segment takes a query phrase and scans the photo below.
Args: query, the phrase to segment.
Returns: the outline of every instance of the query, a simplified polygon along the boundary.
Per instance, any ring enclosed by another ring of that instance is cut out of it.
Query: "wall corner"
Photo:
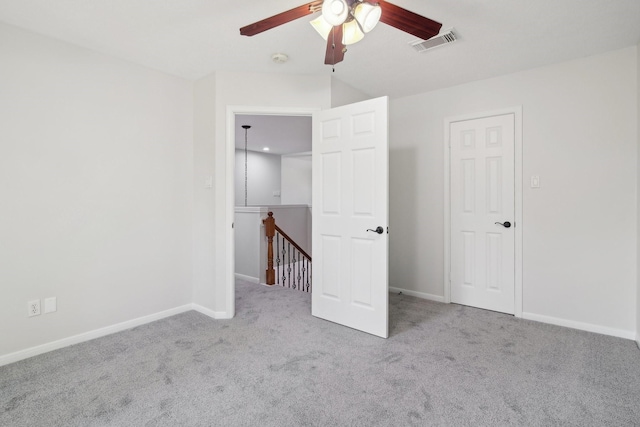
[[[194,201],[193,222],[192,301],[196,306],[214,310],[215,303],[215,182],[216,101],[216,74],[210,74],[194,82],[194,105],[193,109],[194,115],[193,149],[194,163],[193,186]]]

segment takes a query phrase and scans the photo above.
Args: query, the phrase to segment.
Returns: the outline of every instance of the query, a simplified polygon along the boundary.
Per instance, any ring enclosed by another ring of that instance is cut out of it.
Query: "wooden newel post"
[[[267,239],[267,258],[266,281],[266,285],[275,285],[275,271],[273,267],[273,257],[274,253],[273,248],[273,238],[275,234],[275,220],[273,217],[273,212],[268,212],[268,218],[264,219],[263,223],[265,226],[265,232]]]

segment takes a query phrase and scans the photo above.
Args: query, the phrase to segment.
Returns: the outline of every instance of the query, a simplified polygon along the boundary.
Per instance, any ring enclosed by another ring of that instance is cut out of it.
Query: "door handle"
[[[383,234],[384,232],[384,230],[382,226],[378,226],[375,230],[373,229],[368,229],[365,231],[370,232],[368,231],[374,232],[379,234]]]
[[[496,225],[500,225],[506,228],[510,228],[511,227],[511,223],[509,221],[505,221],[504,223],[499,222],[495,222]]]

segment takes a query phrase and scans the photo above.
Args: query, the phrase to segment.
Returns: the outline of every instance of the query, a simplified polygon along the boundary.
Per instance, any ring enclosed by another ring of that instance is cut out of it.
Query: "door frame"
[[[229,105],[226,109],[226,157],[225,208],[226,225],[225,242],[225,274],[224,286],[225,290],[225,310],[226,318],[233,318],[235,314],[235,244],[233,227],[235,211],[235,190],[234,186],[235,178],[235,119],[237,114],[250,115],[299,116],[312,116],[315,111],[321,110],[321,108],[272,107],[266,106],[239,106]]]
[[[522,197],[523,187],[523,167],[522,106],[517,106],[499,110],[448,117],[444,118],[444,141],[443,145],[444,151],[444,299],[446,303],[451,303],[451,284],[450,280],[451,274],[451,220],[450,203],[451,199],[450,162],[450,124],[457,122],[510,114],[514,114],[514,201],[515,207],[514,230],[515,234],[514,285],[514,317],[522,317],[523,309],[523,249],[522,245],[523,227]]]

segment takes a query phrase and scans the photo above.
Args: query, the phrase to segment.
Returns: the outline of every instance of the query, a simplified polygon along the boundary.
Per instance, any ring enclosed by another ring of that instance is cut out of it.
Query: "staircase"
[[[272,212],[268,212],[268,217],[263,220],[267,242],[267,258],[266,281],[266,285],[280,285],[292,289],[307,292],[311,292],[312,286],[311,274],[312,270],[311,257],[277,225]]]

